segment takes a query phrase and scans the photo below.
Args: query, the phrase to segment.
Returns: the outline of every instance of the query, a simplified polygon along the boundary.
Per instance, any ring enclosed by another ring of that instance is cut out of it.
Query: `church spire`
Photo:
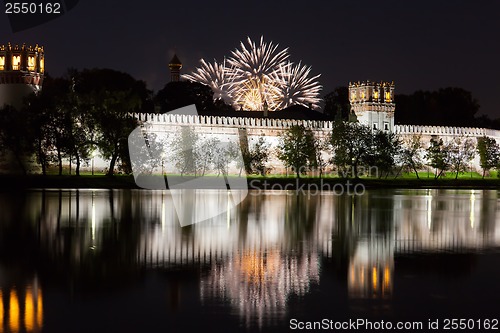
[[[182,68],[182,64],[176,54],[174,54],[174,55],[168,66],[170,68],[171,78],[171,82],[176,82],[180,81],[180,69]]]

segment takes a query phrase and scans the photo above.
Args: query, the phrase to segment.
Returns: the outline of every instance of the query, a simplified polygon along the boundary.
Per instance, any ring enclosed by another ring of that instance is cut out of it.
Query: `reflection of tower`
[[[391,238],[388,239],[382,238],[370,238],[359,243],[354,256],[350,263],[349,268],[348,284],[349,296],[352,298],[386,298],[392,296],[394,261],[394,246]]]
[[[33,282],[26,285],[8,288],[0,287],[0,332],[25,332],[30,333],[41,332],[43,324],[43,300],[42,291],[36,278]]]
[[[168,66],[169,66],[171,74],[171,82],[176,82],[180,81],[180,69],[182,68],[182,64],[176,54],[174,54],[174,55]]]
[[[23,102],[23,98],[34,92],[38,93],[41,88],[43,80],[43,75],[45,68],[43,47],[35,46],[35,47],[23,45],[20,47],[17,45],[13,46],[9,43],[8,45],[0,45],[0,107],[6,104],[16,107],[21,107]]]
[[[395,109],[394,96],[394,83],[383,82],[379,83],[367,81],[365,82],[359,82],[349,83],[349,98],[352,110],[355,114],[359,122],[375,130],[393,131],[394,123],[394,113]]]

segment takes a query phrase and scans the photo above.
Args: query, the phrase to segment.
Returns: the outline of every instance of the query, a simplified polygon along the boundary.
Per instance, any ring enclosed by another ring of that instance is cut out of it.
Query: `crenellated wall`
[[[231,128],[231,127],[253,129],[264,129],[270,131],[281,130],[285,130],[295,125],[300,125],[322,133],[326,131],[330,131],[333,127],[333,121],[301,120],[285,119],[255,118],[220,116],[187,115],[165,114],[159,114],[151,113],[149,114],[135,114],[134,116],[142,122],[147,122],[153,125],[179,126],[186,125]],[[431,136],[448,137],[461,136],[476,137],[486,136],[494,138],[500,141],[500,131],[491,129],[467,127],[435,126],[413,125],[394,125],[394,133],[402,136],[420,134],[424,136]]]
[[[263,127],[271,129],[286,129],[296,125],[302,125],[308,128],[315,129],[331,129],[333,125],[332,121],[301,120],[285,119],[259,118],[220,116],[188,115],[170,114],[159,114],[152,113],[148,114],[135,114],[134,116],[141,121],[156,124],[161,123],[167,125],[205,125],[210,126],[217,125],[241,127],[251,126],[254,127]]]
[[[275,152],[279,142],[279,136],[286,130],[292,126],[299,125],[312,129],[318,138],[324,139],[330,134],[334,124],[333,121],[300,120],[244,117],[190,115],[158,114],[135,114],[140,121],[149,125],[151,131],[160,135],[165,134],[171,138],[177,134],[181,126],[194,126],[202,137],[206,134],[217,135],[224,140],[239,142],[239,131],[244,129],[249,144],[255,143],[261,136],[269,144],[272,154],[269,165],[275,173],[286,173],[284,166],[277,158]],[[404,139],[413,135],[421,135],[424,147],[428,147],[430,139],[434,136],[441,137],[446,143],[456,137],[469,137],[475,139],[484,136],[492,137],[500,143],[500,131],[482,128],[437,126],[405,125],[394,125],[394,132]],[[473,169],[480,170],[478,155],[470,164]],[[329,154],[325,152],[324,158],[330,158]]]
[[[477,137],[486,136],[493,137],[500,140],[500,131],[496,130],[482,128],[462,127],[440,126],[407,125],[394,125],[394,133],[401,135],[410,135],[419,134],[433,136],[433,135],[445,137],[448,136],[464,136]]]

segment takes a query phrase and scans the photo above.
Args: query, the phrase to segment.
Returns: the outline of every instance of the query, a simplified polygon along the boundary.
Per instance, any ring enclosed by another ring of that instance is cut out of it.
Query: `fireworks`
[[[213,63],[207,63],[205,60],[201,59],[201,67],[197,68],[191,75],[183,75],[183,77],[191,81],[199,82],[208,86],[213,90],[214,94],[214,99],[222,98],[227,103],[232,103],[231,96],[229,86],[230,82],[229,77],[230,72],[226,66],[225,61],[222,63],[218,63],[215,59]]]
[[[266,108],[272,111],[285,108],[297,104],[317,108],[320,100],[318,95],[322,87],[317,80],[320,75],[310,76],[311,68],[303,65],[301,63],[295,64],[289,61],[288,49],[278,50],[279,44],[265,43],[262,36],[258,44],[248,38],[246,43],[240,42],[240,48],[231,52],[231,56],[221,64],[216,61],[209,63],[202,59],[201,66],[191,74],[183,75],[183,78],[210,86],[214,92],[214,99],[222,98],[228,103],[232,104],[236,109],[253,110],[262,110]]]

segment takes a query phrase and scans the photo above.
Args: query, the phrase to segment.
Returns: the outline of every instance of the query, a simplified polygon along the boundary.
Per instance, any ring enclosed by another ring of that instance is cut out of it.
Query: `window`
[[[377,128],[378,128],[376,123],[373,123],[373,130],[377,130]]]
[[[12,59],[12,69],[15,70],[19,70],[20,68],[20,64],[21,60],[20,56],[13,56]]]
[[[386,102],[391,102],[391,97],[390,92],[386,92],[385,94],[385,98]]]
[[[384,122],[384,130],[387,131],[389,130],[389,123],[388,122]]]
[[[5,70],[5,58],[4,56],[0,56],[0,70]]]
[[[33,56],[29,56],[28,59],[28,67],[29,71],[34,71],[35,69],[35,57]]]

